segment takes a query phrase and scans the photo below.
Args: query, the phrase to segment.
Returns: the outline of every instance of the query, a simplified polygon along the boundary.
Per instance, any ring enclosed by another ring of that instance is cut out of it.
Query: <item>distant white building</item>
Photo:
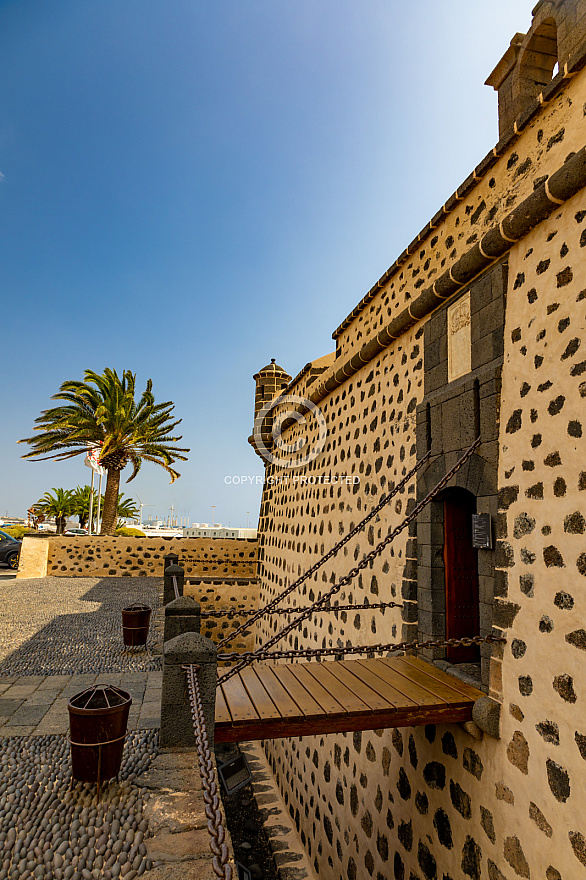
[[[200,537],[230,539],[256,539],[257,535],[257,529],[251,528],[239,528],[223,527],[222,524],[216,524],[212,526],[206,523],[194,523],[189,527],[183,528],[183,537]]]

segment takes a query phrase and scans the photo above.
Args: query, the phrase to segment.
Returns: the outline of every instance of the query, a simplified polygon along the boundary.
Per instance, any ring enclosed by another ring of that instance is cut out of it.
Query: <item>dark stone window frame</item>
[[[508,266],[506,258],[491,267],[462,292],[461,297],[470,292],[472,367],[470,372],[448,383],[447,311],[456,299],[447,302],[433,313],[424,329],[424,397],[417,409],[417,455],[419,459],[430,450],[432,454],[431,463],[419,472],[417,483],[417,499],[422,500],[480,434],[482,442],[477,451],[455,476],[449,485],[466,490],[475,497],[477,513],[490,513],[494,532],[496,528],[498,496],[498,427],[504,340],[504,319]],[[411,528],[403,585],[403,638],[423,640],[445,638],[445,594],[443,501],[439,498],[427,506],[418,518],[416,528]],[[480,635],[489,635],[492,630],[493,602],[495,591],[494,550],[478,550]],[[465,679],[467,666],[449,665],[445,658],[445,649],[435,648],[421,653],[427,659]],[[480,683],[482,688],[488,690],[492,645],[481,645]]]
[[[418,610],[415,637],[421,641],[446,638],[445,573],[443,554],[444,538],[444,511],[443,500],[440,495],[423,510],[417,520],[417,604]],[[473,455],[454,478],[450,485],[467,491],[476,498],[476,511],[490,514],[494,529],[497,512],[496,473],[491,465],[479,455]],[[492,630],[493,606],[495,591],[495,550],[478,550],[479,607],[480,636],[488,636]],[[445,456],[438,456],[418,482],[418,493],[423,497],[441,478],[454,463]],[[422,652],[422,656],[441,667],[465,678],[469,672],[467,664],[447,664],[445,648],[433,648]],[[480,679],[483,689],[488,690],[492,645],[483,643],[480,647]]]

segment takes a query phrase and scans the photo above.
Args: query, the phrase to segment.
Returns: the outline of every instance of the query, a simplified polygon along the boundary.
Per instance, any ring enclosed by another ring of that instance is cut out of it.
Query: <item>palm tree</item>
[[[79,486],[75,489],[73,494],[74,506],[74,515],[78,515],[80,528],[86,528],[89,520],[90,502],[92,491],[88,484],[83,487]],[[98,493],[94,489],[93,494],[92,521],[92,532],[93,530],[93,525],[97,518],[98,506]],[[102,495],[100,499],[100,508],[103,507],[104,496]]]
[[[128,482],[136,477],[144,460],[159,464],[170,474],[172,482],[181,475],[171,466],[177,461],[186,461],[188,449],[174,446],[182,437],[170,435],[181,420],[172,421],[171,414],[175,405],[171,402],[155,404],[150,378],[137,403],[135,399],[136,376],[129,371],[124,371],[121,379],[114,369],[106,368],[101,375],[86,369],[83,381],[70,380],[63,383],[53,400],[64,401],[66,405],[60,405],[42,412],[35,422],[37,435],[18,441],[30,444],[33,449],[22,458],[45,456],[41,460],[64,460],[96,449],[100,450],[99,464],[107,470],[107,478],[101,530],[101,535],[111,535],[115,528],[119,489],[120,473],[129,462],[133,465],[133,471]]]
[[[139,515],[139,508],[133,498],[124,497],[124,493],[120,493],[118,497],[117,512],[117,517],[125,519],[136,519]]]
[[[36,511],[43,513],[45,517],[55,516],[57,534],[61,535],[65,529],[67,517],[75,512],[74,495],[73,491],[60,488],[52,488],[52,494],[48,491],[34,506]]]

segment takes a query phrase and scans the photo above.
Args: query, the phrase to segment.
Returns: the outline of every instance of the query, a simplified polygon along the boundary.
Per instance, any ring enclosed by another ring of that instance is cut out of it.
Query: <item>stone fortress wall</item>
[[[176,553],[185,572],[184,594],[193,597],[201,606],[202,610],[239,609],[243,613],[230,619],[223,617],[202,619],[202,634],[217,642],[238,626],[247,616],[246,612],[258,607],[258,588],[257,571],[258,545],[255,539],[164,538],[106,538],[97,537],[80,537],[24,538],[17,578],[52,576],[63,577],[160,577],[162,586],[164,558],[168,553]],[[228,645],[225,650],[252,650],[254,642],[254,632],[250,631]]]
[[[250,616],[250,611],[258,609],[259,597],[258,579],[254,577],[246,578],[219,578],[199,577],[186,580],[184,586],[184,595],[193,597],[200,605],[202,612],[226,610],[239,611],[235,616],[201,617],[201,634],[217,643],[233,631]],[[222,651],[253,651],[255,642],[254,627],[241,634],[237,639],[226,644]],[[220,661],[220,666],[233,665],[229,662]]]
[[[256,577],[257,553],[257,540],[246,539],[164,538],[107,538],[97,537],[57,537],[49,539],[47,575],[68,577],[83,576],[88,577],[163,576],[164,557],[169,553],[176,553],[187,577],[246,578]]]
[[[479,551],[480,633],[506,634],[506,645],[483,646],[480,666],[450,666],[455,675],[470,676],[501,705],[500,738],[489,737],[473,726],[446,725],[267,741],[264,748],[305,849],[321,880],[458,880],[462,878],[565,880],[586,877],[586,792],[582,783],[586,759],[584,585],[586,574],[586,455],[583,418],[586,374],[586,244],[585,143],[586,71],[575,33],[572,56],[560,59],[560,72],[537,100],[525,105],[497,146],[336,331],[337,357],[308,385],[311,370],[304,369],[286,390],[318,402],[329,429],[323,451],[304,468],[287,473],[269,464],[259,527],[260,600],[264,604],[327,552],[430,449],[431,461],[387,509],[284,604],[304,605],[321,595],[398,523],[480,432],[482,445],[453,483],[474,495],[478,512],[490,512],[497,540],[495,549]],[[399,610],[319,613],[282,644],[297,648],[372,643],[445,634],[441,504],[435,504],[336,599],[342,604],[398,600]],[[530,35],[517,41],[504,66],[514,74],[533,35],[557,16],[560,46],[573,26],[586,39],[585,4],[539,2]],[[468,297],[469,365],[450,361],[450,306]],[[287,429],[284,442],[317,442],[315,423],[310,418]],[[258,629],[259,644],[280,626],[274,618]],[[438,648],[425,657],[446,669],[446,655]],[[466,264],[481,267],[461,285]]]

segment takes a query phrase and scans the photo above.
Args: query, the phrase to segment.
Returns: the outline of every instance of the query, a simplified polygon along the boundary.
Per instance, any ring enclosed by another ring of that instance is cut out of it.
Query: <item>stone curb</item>
[[[202,786],[195,749],[182,751],[163,751],[154,759],[150,768],[140,779],[143,786],[148,789],[150,796],[145,805],[144,813],[152,836],[145,839],[148,855],[154,866],[148,873],[149,880],[217,880],[212,865],[212,858]],[[230,837],[228,832],[227,841],[230,853],[230,863],[233,864],[233,851]]]
[[[259,810],[269,845],[273,853],[280,880],[319,880],[308,859],[292,819],[276,785],[260,742],[239,743],[241,751],[246,755],[252,774],[252,788]]]

